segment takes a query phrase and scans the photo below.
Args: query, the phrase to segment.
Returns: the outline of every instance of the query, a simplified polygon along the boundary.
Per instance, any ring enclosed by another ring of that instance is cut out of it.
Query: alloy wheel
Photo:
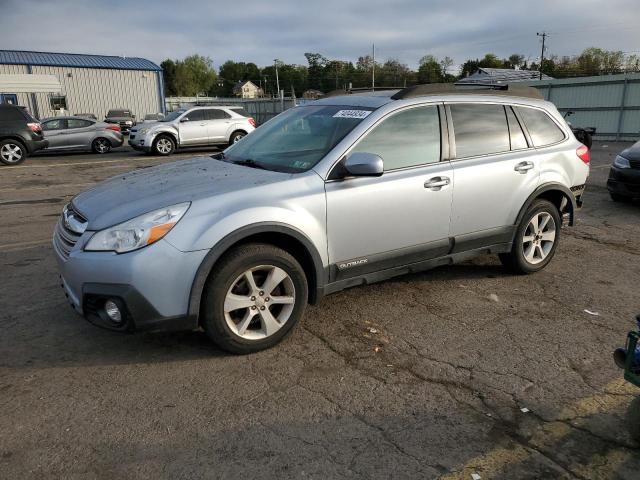
[[[231,143],[236,143],[240,141],[245,135],[241,133],[237,133],[233,138],[233,142]]]
[[[106,153],[109,151],[109,145],[107,140],[104,140],[100,139],[96,141],[96,148],[97,152],[101,154]]]
[[[224,315],[227,325],[235,334],[244,339],[251,340],[260,340],[271,336],[283,327],[291,315],[295,304],[295,288],[292,280],[285,270],[272,265],[260,265],[245,271],[234,280],[227,292],[224,303]]]
[[[23,153],[22,148],[18,145],[10,143],[6,143],[8,144],[4,144],[0,150],[0,155],[6,163],[16,163],[20,161],[23,157]]]
[[[173,146],[170,140],[165,138],[160,138],[157,142],[157,149],[160,153],[165,154],[169,154],[172,150]]]
[[[524,256],[527,262],[531,264],[539,264],[545,260],[553,248],[556,238],[556,224],[551,214],[543,211],[535,214],[530,220],[524,232],[522,239]]]

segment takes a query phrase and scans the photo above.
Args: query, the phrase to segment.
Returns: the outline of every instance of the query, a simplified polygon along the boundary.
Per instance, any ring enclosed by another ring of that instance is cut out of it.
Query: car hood
[[[629,160],[640,160],[640,141],[634,144],[630,147],[624,150],[619,155]]]
[[[111,178],[84,192],[77,195],[72,201],[73,207],[88,220],[87,230],[100,230],[123,222],[142,214],[171,205],[215,196],[242,189],[265,185],[289,178],[291,174],[252,168],[225,162],[208,157],[199,157],[190,160],[167,163],[159,166],[141,169]]]

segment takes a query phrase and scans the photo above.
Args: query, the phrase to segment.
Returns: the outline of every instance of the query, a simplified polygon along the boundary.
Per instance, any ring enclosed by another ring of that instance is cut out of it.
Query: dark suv
[[[14,105],[0,104],[0,162],[7,165],[15,165],[20,163],[29,155],[36,151],[48,147],[48,141],[43,137],[41,124],[28,113],[25,108]]]
[[[120,127],[123,134],[128,133],[133,126],[136,125],[135,116],[129,109],[110,109],[107,114],[104,121],[108,123],[118,124]]]

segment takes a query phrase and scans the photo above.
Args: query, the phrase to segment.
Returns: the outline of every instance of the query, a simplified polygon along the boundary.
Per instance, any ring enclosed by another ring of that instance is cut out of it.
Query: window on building
[[[565,135],[553,120],[544,111],[532,108],[518,107],[518,111],[522,118],[531,137],[534,146],[540,147],[556,143],[564,139]]]
[[[456,157],[461,158],[505,152],[510,151],[510,141],[505,110],[502,105],[482,104],[451,104],[450,107],[454,129],[456,149]]]
[[[58,95],[52,95],[50,98],[50,104],[52,109],[55,110],[65,109],[66,111],[67,107],[66,96]]]
[[[365,152],[377,154],[383,159],[385,171],[433,163],[440,161],[440,126],[438,109],[434,106],[407,109],[391,116],[378,125],[357,144],[352,152]]]

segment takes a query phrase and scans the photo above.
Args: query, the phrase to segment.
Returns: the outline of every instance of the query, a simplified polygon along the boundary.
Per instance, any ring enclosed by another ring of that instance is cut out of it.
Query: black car
[[[41,124],[29,114],[27,110],[23,107],[6,104],[0,104],[0,162],[7,165],[15,165],[21,163],[29,155],[36,151],[48,147],[48,141],[43,137]]]
[[[110,109],[107,114],[104,121],[108,123],[118,124],[120,127],[123,134],[128,133],[133,126],[136,125],[135,116],[129,109]]]
[[[616,156],[613,164],[610,170],[607,186],[611,197],[614,201],[627,201],[636,198],[640,198],[640,141],[639,141]]]

